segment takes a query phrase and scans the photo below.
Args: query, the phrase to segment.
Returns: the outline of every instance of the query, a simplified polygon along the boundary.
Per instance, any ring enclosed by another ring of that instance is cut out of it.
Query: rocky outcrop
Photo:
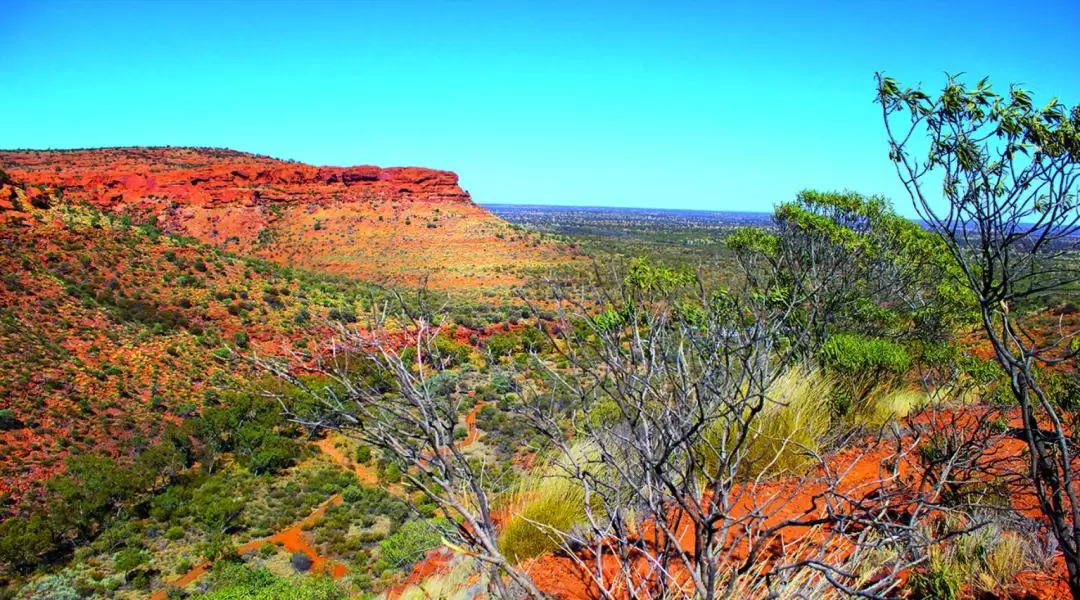
[[[24,210],[41,210],[37,192],[56,194],[56,202],[89,203],[105,211],[124,213],[132,223],[151,225],[169,234],[187,236],[236,254],[261,258],[275,263],[380,283],[421,283],[446,289],[483,290],[520,284],[522,272],[563,260],[562,250],[516,230],[471,200],[453,172],[414,167],[315,166],[229,150],[203,148],[135,147],[53,151],[0,151],[0,166],[18,183]],[[20,202],[0,200],[0,219],[33,225],[37,220],[18,210]]]
[[[457,175],[453,172],[413,167],[382,168],[373,166],[319,167],[238,152],[195,148],[117,148],[67,151],[0,151],[0,164],[19,181],[31,185],[61,186],[68,198],[88,201],[107,209],[128,204],[149,205],[162,204],[212,207],[231,204],[250,206],[268,202],[327,202],[383,199],[459,204],[471,204],[471,197],[459,187]]]

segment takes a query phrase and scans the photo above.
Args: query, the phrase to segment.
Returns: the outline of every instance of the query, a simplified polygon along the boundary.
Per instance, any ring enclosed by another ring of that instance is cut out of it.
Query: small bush
[[[307,572],[312,567],[312,559],[306,554],[302,552],[297,552],[292,555],[290,563],[298,572]]]
[[[166,532],[166,538],[170,540],[175,541],[183,538],[184,534],[184,530],[179,526],[171,526]]]
[[[793,475],[805,472],[815,461],[814,455],[822,449],[823,442],[830,430],[831,423],[828,414],[820,408],[821,401],[833,392],[833,381],[818,372],[808,372],[800,368],[793,368],[777,379],[768,392],[768,402],[759,414],[749,422],[749,435],[741,448],[727,447],[733,445],[732,437],[728,435],[726,443],[719,428],[725,426],[725,421],[718,420],[715,430],[706,433],[707,444],[702,445],[702,462],[708,478],[714,476],[720,464],[720,452],[727,454],[737,451],[743,454],[740,477],[749,478],[764,474],[771,476]]]
[[[838,334],[830,337],[822,347],[819,354],[822,363],[827,369],[839,371],[844,374],[857,376],[900,375],[908,371],[911,365],[911,359],[907,350],[898,343],[879,338],[866,338],[861,336],[845,334]]]
[[[393,569],[403,569],[412,565],[421,560],[428,551],[441,543],[442,536],[439,530],[440,525],[445,526],[445,523],[420,520],[415,520],[404,523],[394,534],[379,542],[380,560]]]
[[[20,424],[15,412],[10,409],[0,409],[0,430],[6,431],[17,428]]]
[[[361,445],[357,447],[355,454],[355,459],[358,464],[366,464],[370,462],[372,456],[372,452],[370,447],[365,445]]]
[[[140,548],[125,548],[114,555],[113,561],[115,570],[119,572],[127,572],[142,564],[148,562],[149,558],[149,554],[144,550]]]
[[[963,586],[963,575],[945,549],[935,548],[930,551],[930,558],[924,570],[913,573],[908,583],[908,587],[913,597],[918,598],[932,598],[936,600],[956,600],[960,597]]]

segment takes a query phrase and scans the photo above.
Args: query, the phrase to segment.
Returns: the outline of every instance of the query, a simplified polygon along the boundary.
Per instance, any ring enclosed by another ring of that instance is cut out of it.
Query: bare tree
[[[453,347],[444,335],[447,323],[439,307],[434,306],[424,287],[412,301],[397,293],[380,304],[376,302],[366,329],[339,326],[329,354],[308,368],[332,380],[332,385],[316,386],[294,373],[287,361],[258,359],[259,366],[301,389],[305,402],[282,402],[287,415],[315,431],[324,428],[338,430],[377,449],[386,459],[401,467],[403,479],[451,517],[455,526],[443,532],[445,537],[485,566],[492,593],[501,599],[519,596],[542,597],[530,579],[507,560],[499,548],[491,497],[495,487],[484,465],[471,459],[454,440],[464,397],[456,388],[454,380],[443,375],[443,371],[461,360],[460,347]]]
[[[920,440],[897,441],[895,450],[872,458],[882,467],[872,485],[854,486],[845,482],[855,462],[832,467],[821,449],[796,432],[769,429],[777,408],[789,401],[773,388],[779,377],[798,362],[799,349],[814,333],[805,319],[795,317],[820,290],[815,284],[793,285],[789,272],[781,273],[765,253],[741,255],[747,275],[743,289],[707,289],[701,282],[677,272],[639,262],[605,280],[617,284],[564,288],[552,282],[556,318],[548,330],[566,368],[557,369],[537,355],[534,368],[546,370],[549,383],[525,403],[533,422],[559,457],[557,476],[569,478],[585,491],[586,526],[578,530],[549,532],[563,539],[563,552],[591,576],[596,595],[604,598],[727,597],[744,593],[747,576],[770,579],[774,591],[814,570],[827,589],[864,597],[881,597],[898,586],[900,572],[921,563],[933,542],[919,526],[930,514],[937,514],[944,482],[924,477],[911,487],[899,471]],[[871,578],[862,577],[852,565],[886,546],[900,551]],[[791,539],[812,529],[821,538],[803,546]],[[775,551],[786,535],[791,552]],[[792,455],[806,459],[792,466]],[[851,551],[835,553],[838,544]]]
[[[1080,269],[1070,263],[1080,235],[1080,206],[1075,188],[1080,172],[1080,106],[1069,110],[1055,99],[1041,109],[1034,106],[1028,91],[1013,85],[1006,96],[994,93],[986,79],[970,88],[951,75],[937,98],[915,88],[902,88],[896,81],[879,73],[876,77],[878,97],[890,147],[889,154],[920,218],[941,237],[960,270],[958,280],[974,293],[982,330],[987,336],[1021,410],[1022,426],[1018,432],[1030,452],[1028,471],[1031,489],[1063,553],[1073,598],[1080,598],[1080,485],[1073,460],[1075,450],[1061,409],[1038,376],[1038,368],[1072,360],[1076,355],[1076,332],[1062,329],[1038,334],[1027,326],[1020,307],[1048,291],[1067,289],[1080,279]]]

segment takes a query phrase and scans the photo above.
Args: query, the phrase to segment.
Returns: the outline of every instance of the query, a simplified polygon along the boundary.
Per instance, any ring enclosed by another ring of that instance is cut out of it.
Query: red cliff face
[[[88,201],[105,208],[134,204],[149,208],[157,204],[173,204],[210,207],[231,204],[251,206],[273,202],[316,202],[391,199],[410,201],[470,204],[472,199],[459,187],[457,175],[451,172],[411,167],[382,168],[371,166],[341,167],[319,167],[226,150],[178,148],[119,148],[69,151],[0,151],[0,164],[19,181],[33,185],[61,186],[69,198]]]
[[[473,202],[452,172],[412,167],[319,167],[228,150],[197,148],[113,148],[57,151],[0,151],[0,166],[30,193],[60,187],[65,202],[89,203],[105,210],[129,214],[138,222],[150,218],[167,232],[186,235],[235,253],[259,257],[282,264],[338,274],[369,281],[398,283],[425,280],[434,287],[480,290],[519,282],[522,270],[561,260],[561,250],[509,228],[507,224]]]

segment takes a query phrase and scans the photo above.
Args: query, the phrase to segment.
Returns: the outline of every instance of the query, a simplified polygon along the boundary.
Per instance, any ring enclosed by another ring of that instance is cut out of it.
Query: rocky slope
[[[376,282],[414,283],[426,277],[435,288],[462,289],[501,287],[519,282],[524,269],[560,261],[563,252],[553,245],[521,233],[473,202],[453,172],[411,167],[319,167],[228,150],[193,148],[113,148],[57,151],[0,151],[0,167],[28,186],[60,187],[67,201],[87,202],[107,210],[128,214],[138,221],[149,219],[169,232],[184,234],[240,254],[258,256],[284,265],[299,266]]]

